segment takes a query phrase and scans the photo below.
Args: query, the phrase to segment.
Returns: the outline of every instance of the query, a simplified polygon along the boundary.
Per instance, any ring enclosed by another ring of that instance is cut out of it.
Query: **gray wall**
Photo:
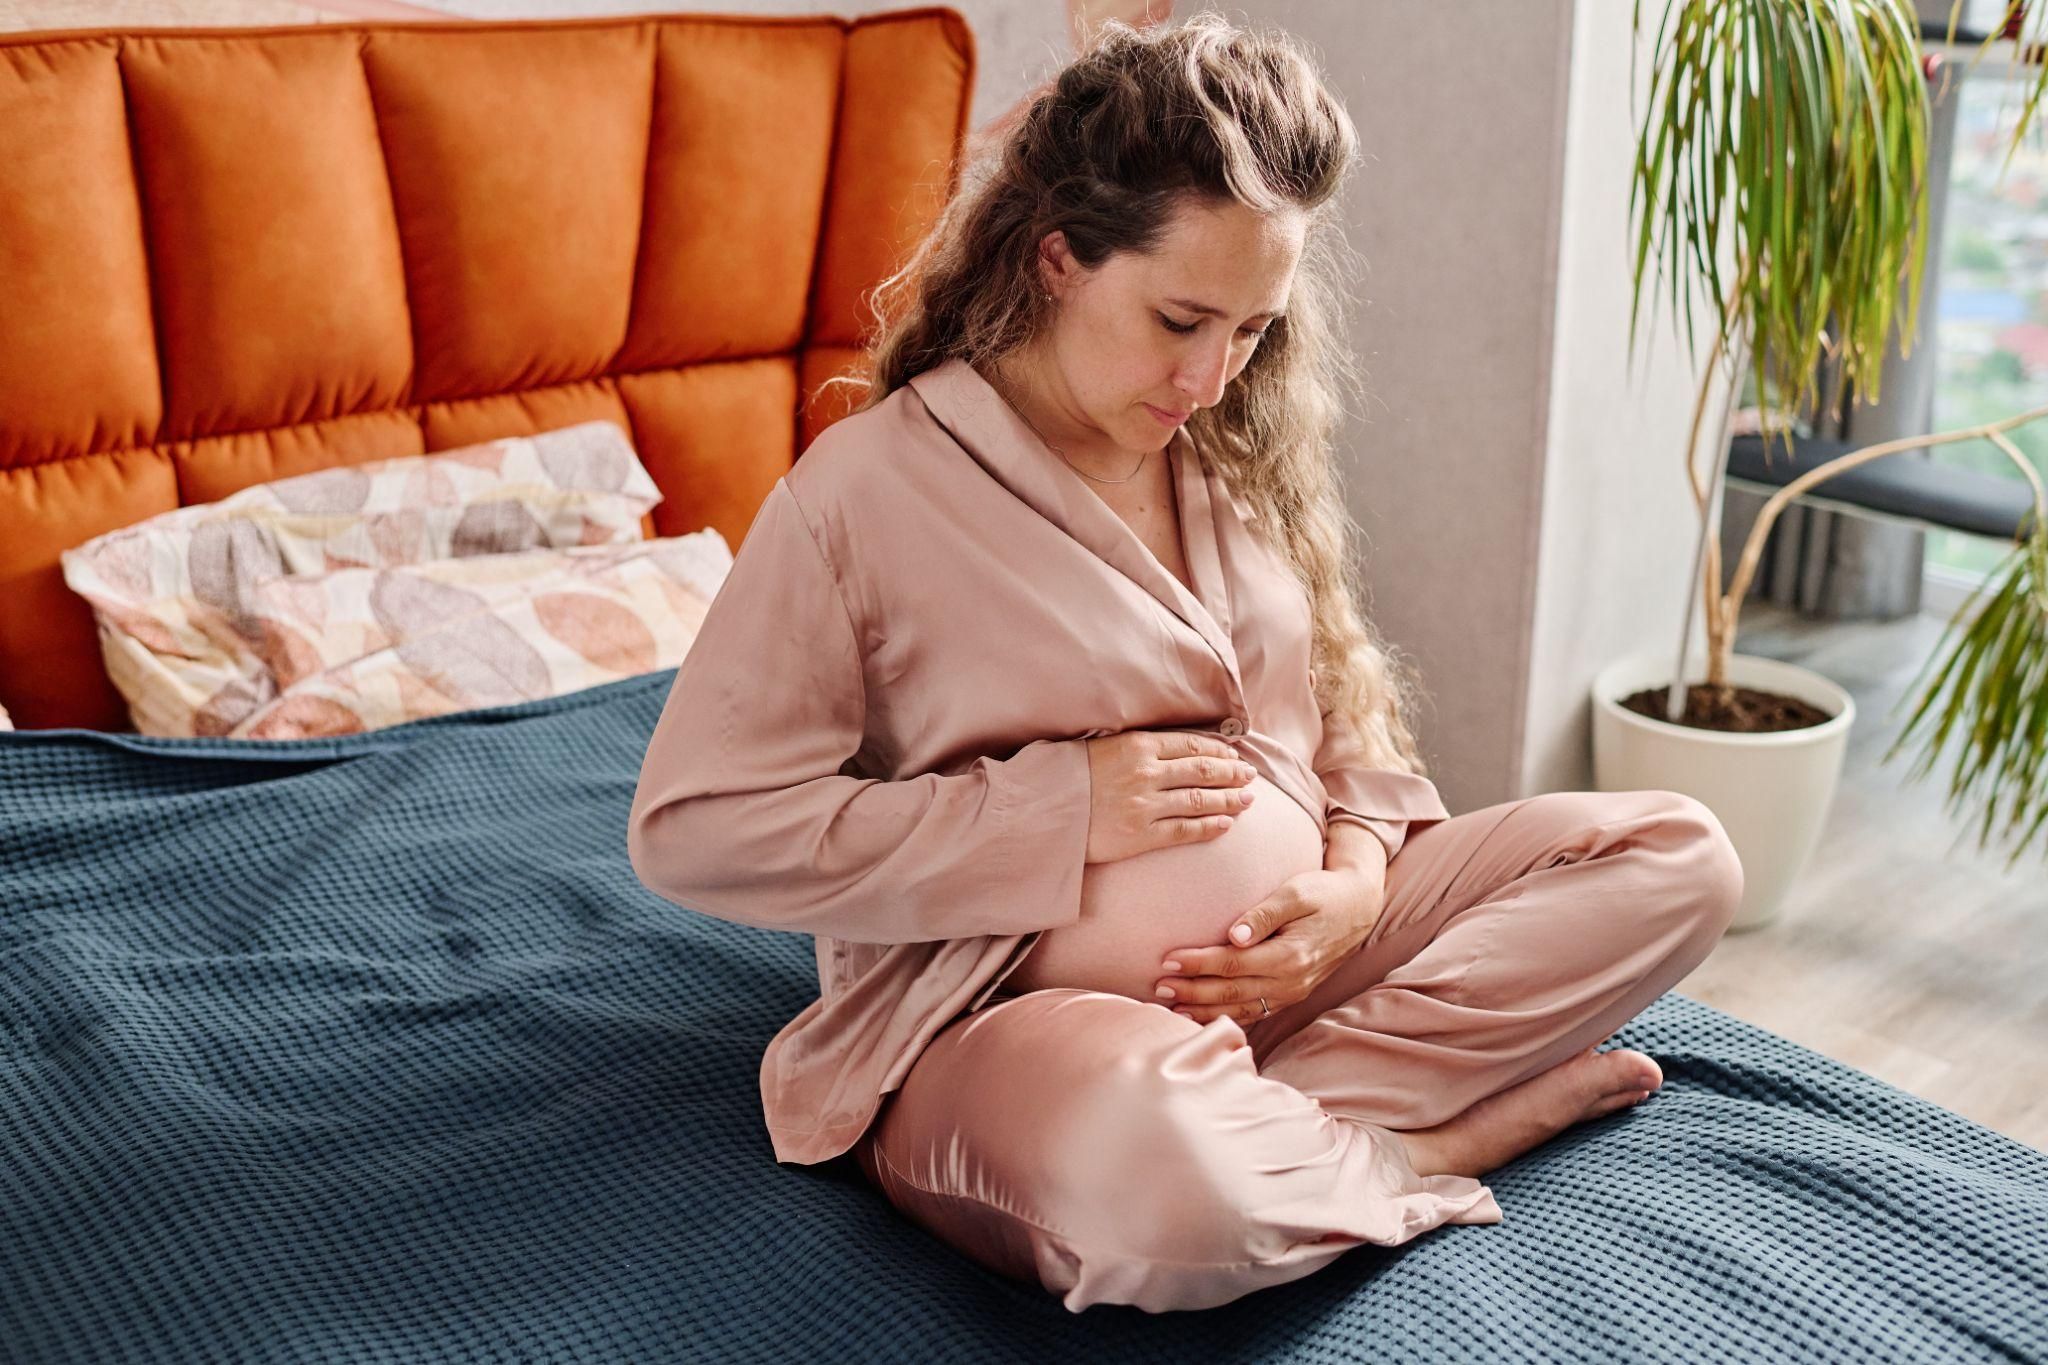
[[[1413,661],[1431,701],[1415,718],[1430,772],[1454,813],[1507,798],[1518,780],[1537,563],[1549,393],[1570,20],[1570,0],[1444,6],[1415,0],[1355,6],[1320,0],[1263,0],[1245,7],[1251,18],[1276,23],[1312,43],[1360,133],[1367,159],[1351,190],[1352,243],[1367,257],[1356,341],[1370,381],[1369,409],[1349,424],[1349,505],[1366,534],[1370,613],[1383,634]]]
[[[1589,690],[1594,674],[1613,658],[1650,649],[1676,658],[1700,523],[1684,469],[1692,412],[1713,336],[1711,299],[1696,290],[1691,303],[1699,334],[1695,356],[1680,339],[1684,317],[1652,299],[1669,285],[1646,287],[1640,334],[1633,354],[1628,343],[1632,255],[1628,205],[1638,120],[1650,92],[1649,34],[1644,35],[1633,98],[1629,89],[1630,17],[1625,7],[1580,0],[1576,9],[1564,151],[1548,427],[1541,452],[1544,489],[1519,771],[1502,791],[1516,795],[1591,786]],[[1700,442],[1702,478],[1712,475],[1714,427],[1728,383],[1717,379]],[[1695,668],[1704,655],[1702,611],[1696,606],[1687,658]],[[1644,7],[1652,34],[1660,6]],[[1733,252],[1723,252],[1722,269],[1732,278]]]
[[[1375,400],[1350,426],[1348,475],[1351,507],[1367,535],[1373,619],[1412,658],[1433,701],[1417,718],[1431,774],[1454,813],[1549,789],[1590,786],[1588,683],[1607,658],[1676,637],[1695,523],[1680,461],[1692,390],[1668,322],[1644,339],[1633,378],[1626,342],[1629,296],[1626,220],[1633,137],[1627,89],[1631,18],[1626,7],[1585,0],[1496,0],[1454,8],[1408,0],[1361,6],[1318,0],[1258,0],[1241,12],[1286,28],[1313,43],[1360,131],[1369,157],[1352,201],[1353,242],[1369,259],[1357,337]]]

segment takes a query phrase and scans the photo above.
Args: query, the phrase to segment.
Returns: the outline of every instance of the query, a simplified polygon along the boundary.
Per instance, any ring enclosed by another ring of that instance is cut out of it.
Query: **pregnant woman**
[[[983,1265],[1056,1293],[1070,1310],[1110,1302],[1157,1310],[1211,1306],[1312,1272],[1358,1244],[1396,1245],[1439,1226],[1503,1220],[1482,1175],[1579,1122],[1637,1105],[1662,1083],[1651,1056],[1598,1045],[1706,958],[1741,900],[1741,864],[1711,811],[1672,791],[1552,792],[1451,816],[1420,767],[1399,672],[1362,615],[1332,439],[1349,380],[1334,204],[1357,148],[1353,127],[1294,43],[1204,15],[1142,33],[1114,23],[986,148],[909,264],[880,289],[863,390],[765,495],[652,734],[627,828],[634,870],[651,890],[698,913],[813,937],[821,992],[767,1045],[759,1080],[778,1161],[849,1159],[904,1216]]]

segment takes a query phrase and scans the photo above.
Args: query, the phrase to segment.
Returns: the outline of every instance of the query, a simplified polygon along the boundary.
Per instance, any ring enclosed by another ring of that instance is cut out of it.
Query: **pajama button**
[[[1242,735],[1245,730],[1244,722],[1236,716],[1224,718],[1220,726],[1220,730],[1223,735],[1230,737],[1237,737]]]

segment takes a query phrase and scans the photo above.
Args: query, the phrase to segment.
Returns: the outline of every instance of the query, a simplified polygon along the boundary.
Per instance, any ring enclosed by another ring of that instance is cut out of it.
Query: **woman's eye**
[[[1167,330],[1176,334],[1189,334],[1196,330],[1200,323],[1191,323],[1183,324],[1177,323],[1161,313],[1158,317]],[[1245,328],[1240,330],[1246,335],[1254,337],[1262,337],[1267,333],[1262,329]]]

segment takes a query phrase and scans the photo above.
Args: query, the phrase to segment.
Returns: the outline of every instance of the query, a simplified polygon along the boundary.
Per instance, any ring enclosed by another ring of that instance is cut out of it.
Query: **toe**
[[[1661,1086],[1663,1078],[1661,1068],[1655,1060],[1646,1054],[1632,1049],[1618,1049],[1607,1055],[1615,1059],[1611,1064],[1615,1069],[1615,1078],[1618,1084],[1634,1090],[1653,1091]]]
[[[1654,1060],[1639,1052],[1625,1049],[1618,1049],[1601,1055],[1603,1066],[1598,1074],[1603,1091],[1607,1093],[1624,1092],[1630,1095],[1655,1088],[1661,1083],[1661,1072]]]

